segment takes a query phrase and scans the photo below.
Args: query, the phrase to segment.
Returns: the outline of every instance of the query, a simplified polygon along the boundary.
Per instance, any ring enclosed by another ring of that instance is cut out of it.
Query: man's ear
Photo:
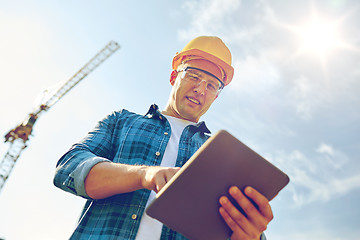
[[[175,70],[174,69],[171,73],[170,80],[171,85],[173,86],[175,82],[176,78],[178,74],[179,73]]]

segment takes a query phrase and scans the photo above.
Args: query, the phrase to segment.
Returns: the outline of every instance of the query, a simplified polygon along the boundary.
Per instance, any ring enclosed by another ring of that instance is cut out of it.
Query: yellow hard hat
[[[190,55],[197,56],[201,57],[215,64],[220,67],[224,74],[222,80],[225,86],[230,83],[233,77],[234,71],[233,67],[231,66],[232,58],[230,51],[220,38],[213,36],[201,36],[192,40],[183,48],[181,52],[176,53],[175,57],[173,58],[172,67],[175,71],[178,66],[182,62],[185,57]]]

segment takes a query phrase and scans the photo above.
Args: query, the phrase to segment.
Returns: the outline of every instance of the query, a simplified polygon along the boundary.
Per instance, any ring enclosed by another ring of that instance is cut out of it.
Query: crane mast
[[[62,84],[58,90],[39,105],[34,112],[30,113],[24,121],[5,135],[5,142],[9,142],[10,144],[9,148],[5,155],[0,162],[0,193],[14,166],[22,151],[27,147],[27,143],[32,132],[33,127],[40,114],[44,111],[46,111],[56,103],[67,93],[91,72],[121,47],[115,41],[111,41],[91,59],[76,73],[68,80],[63,84]]]

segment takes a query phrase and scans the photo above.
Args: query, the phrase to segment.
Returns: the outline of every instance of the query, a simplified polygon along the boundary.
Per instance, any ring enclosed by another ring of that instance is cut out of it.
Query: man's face
[[[215,65],[205,60],[193,60],[186,63],[185,66],[190,67],[187,72],[179,71],[170,79],[170,82],[173,86],[168,105],[171,109],[171,115],[176,117],[194,122],[198,122],[201,116],[206,113],[217,96],[216,92],[211,92],[209,83],[215,83],[218,87],[219,82],[216,78],[200,70],[203,70],[209,72],[217,77],[221,77],[220,69]],[[195,76],[199,78],[197,81],[190,79],[190,77]],[[191,69],[192,67],[198,69]]]

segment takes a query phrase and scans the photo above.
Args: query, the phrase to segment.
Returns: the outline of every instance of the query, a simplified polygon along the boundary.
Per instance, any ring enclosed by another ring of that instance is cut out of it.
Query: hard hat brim
[[[225,62],[219,58],[213,55],[198,49],[191,49],[179,53],[175,55],[174,59],[173,57],[172,68],[175,70],[179,64],[180,65],[184,57],[188,55],[192,55],[199,56],[215,64],[221,68],[224,71],[225,75],[223,79],[224,83],[225,86],[229,84],[231,81],[233,77],[234,71],[233,67]]]

